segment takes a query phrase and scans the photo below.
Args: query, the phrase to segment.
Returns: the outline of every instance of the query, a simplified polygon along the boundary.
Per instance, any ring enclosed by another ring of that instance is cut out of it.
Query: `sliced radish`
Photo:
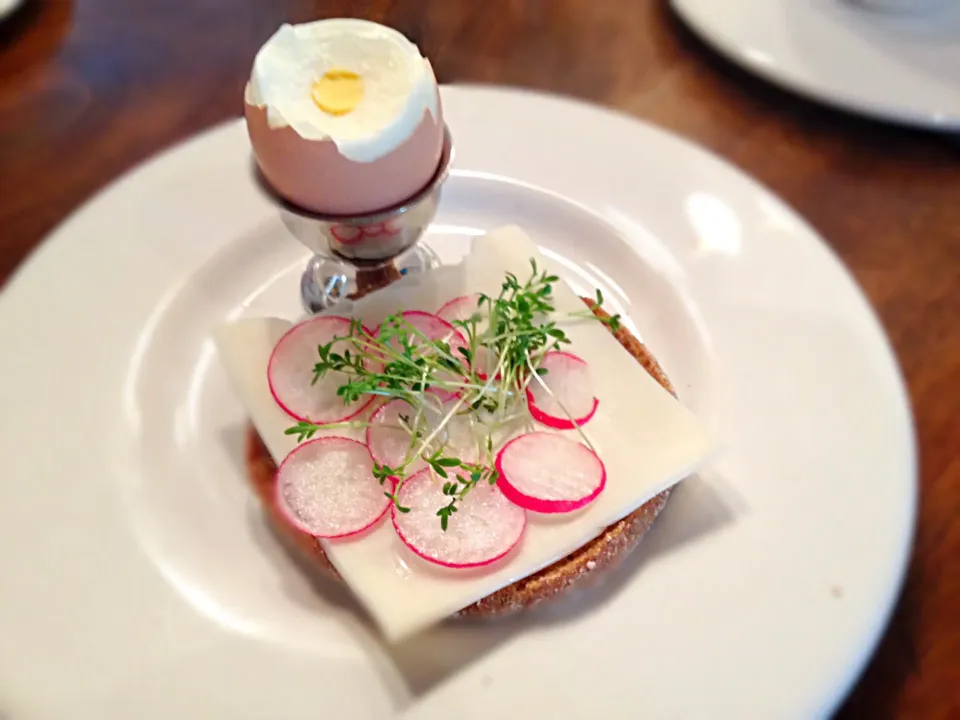
[[[545,354],[538,367],[546,369],[547,373],[536,378],[531,378],[526,393],[530,413],[535,420],[549,427],[557,429],[571,429],[586,424],[594,415],[600,403],[594,394],[587,363],[573,354],[560,351],[553,351]]]
[[[464,321],[471,317],[473,314],[478,313],[478,305],[479,295],[475,294],[455,298],[446,303],[437,311],[436,315],[442,319],[451,323],[457,320]]]
[[[479,458],[480,450],[473,428],[473,412],[465,405],[460,405],[455,414],[450,417],[436,438],[435,445],[443,447],[443,454],[448,457],[455,457],[467,463],[476,463]],[[457,398],[449,398],[438,406],[431,404],[426,405],[426,433],[432,433],[444,419],[457,405]]]
[[[288,454],[278,469],[276,486],[278,506],[294,526],[306,533],[322,538],[339,538],[364,531],[382,518],[391,503],[384,493],[384,489],[372,474],[373,460],[366,446],[358,441],[341,437],[324,437],[301,444]]]
[[[401,416],[408,418],[410,422],[414,421],[416,412],[410,404],[401,399],[394,399],[380,407],[372,416],[366,432],[366,442],[372,456],[377,463],[396,469],[403,463],[411,449],[411,436],[402,423]],[[416,463],[417,470],[424,463],[419,459]]]
[[[489,373],[497,367],[498,362],[495,353],[488,346],[480,345],[476,350],[473,364],[476,369],[477,379],[484,383],[489,377]],[[502,377],[502,372],[497,372],[494,380],[499,381]]]
[[[478,334],[482,336],[486,329],[486,308],[478,308],[479,293],[455,298],[442,306],[437,312],[437,316],[451,323],[457,320],[464,321],[476,314],[480,317],[477,327]],[[476,356],[472,361],[477,370],[477,374],[480,379],[486,379],[489,371],[496,367],[496,359],[493,353],[484,344],[476,348]]]
[[[394,507],[392,517],[394,526],[400,538],[411,551],[425,560],[449,568],[466,568],[484,566],[499,560],[512,550],[522,537],[526,524],[526,512],[508,500],[497,487],[486,482],[478,483],[458,504],[458,510],[450,516],[447,529],[443,531],[437,511],[450,503],[450,498],[442,493],[442,482],[434,480],[428,469],[407,478],[398,491],[398,503],[411,511],[404,513]]]
[[[461,333],[448,322],[435,315],[421,311],[406,311],[401,313],[402,318],[429,341],[444,340],[449,346],[452,357],[466,364],[465,358],[457,349],[468,345]],[[442,399],[446,399],[459,395],[459,391],[436,388],[435,389]],[[435,380],[455,379],[454,374],[442,372],[434,375]],[[419,345],[424,341],[417,337],[413,345]],[[392,338],[390,344],[394,347],[398,347]],[[379,337],[380,331],[379,326],[375,334]]]
[[[434,314],[421,311],[405,311],[399,314],[406,322],[429,340],[445,340],[452,348],[465,345],[465,340],[460,332],[447,321]]]
[[[347,318],[336,316],[318,316],[297,325],[282,336],[275,347],[269,361],[267,371],[270,390],[278,405],[289,415],[298,420],[308,420],[315,423],[329,423],[347,420],[357,415],[372,402],[375,396],[363,397],[352,403],[345,404],[336,390],[347,381],[346,374],[330,371],[313,385],[314,367],[319,360],[318,347],[350,335],[351,321]],[[341,354],[352,346],[348,340],[334,342],[333,350]]]
[[[532,432],[518,437],[507,443],[496,457],[496,468],[500,475],[498,485],[506,497],[519,506],[540,513],[565,513],[584,507],[599,495],[606,483],[606,470],[600,458],[589,448],[564,436],[545,432]]]
[[[392,468],[398,468],[405,460],[409,452],[416,449],[418,445],[411,446],[410,431],[404,427],[404,417],[407,423],[416,422],[416,411],[406,400],[394,399],[382,406],[373,414],[366,432],[366,442],[375,461]],[[436,447],[442,444],[445,456],[458,458],[469,463],[477,462],[479,451],[473,431],[471,415],[458,413],[449,420],[432,445]],[[456,404],[456,399],[441,400],[440,393],[429,392],[424,399],[424,429],[429,435]],[[418,458],[407,471],[416,472],[426,464]]]

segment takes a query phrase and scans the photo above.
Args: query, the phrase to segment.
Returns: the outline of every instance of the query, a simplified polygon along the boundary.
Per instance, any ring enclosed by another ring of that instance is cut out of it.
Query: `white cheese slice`
[[[599,405],[597,414],[584,429],[605,464],[609,478],[603,493],[586,509],[567,517],[531,517],[520,545],[502,562],[479,571],[448,570],[420,561],[401,544],[389,520],[360,540],[323,541],[328,557],[389,639],[397,641],[441,620],[481,598],[564,557],[668,487],[694,472],[710,454],[713,446],[696,418],[647,374],[600,323],[591,318],[566,320],[560,323],[573,343],[568,348],[589,363]],[[415,309],[433,311],[453,297],[475,292],[497,293],[507,270],[524,279],[530,275],[529,258],[535,258],[540,268],[556,270],[521,230],[509,226],[478,238],[464,264],[405,279],[347,307],[338,305],[337,312],[359,317],[371,328],[392,312]],[[297,443],[283,431],[294,423],[271,399],[265,371],[274,344],[291,323],[273,318],[240,320],[217,331],[217,345],[226,371],[273,457],[279,462]],[[585,306],[565,283],[555,285],[554,299],[558,314],[583,311]]]

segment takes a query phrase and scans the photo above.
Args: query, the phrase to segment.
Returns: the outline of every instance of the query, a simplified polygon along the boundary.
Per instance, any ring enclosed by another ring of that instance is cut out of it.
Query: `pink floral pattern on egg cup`
[[[355,245],[367,239],[381,237],[388,237],[397,235],[400,231],[395,219],[389,220],[360,227],[353,225],[335,225],[330,228],[331,234],[336,241],[344,245]]]

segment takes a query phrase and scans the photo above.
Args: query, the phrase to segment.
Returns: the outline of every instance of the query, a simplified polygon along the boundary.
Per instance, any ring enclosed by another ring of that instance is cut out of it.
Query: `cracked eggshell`
[[[299,26],[284,26],[261,48],[245,91],[245,118],[253,151],[264,178],[276,192],[295,205],[321,214],[352,215],[378,211],[403,202],[421,190],[435,174],[442,154],[444,128],[439,94],[432,68],[413,43],[393,29],[361,20],[323,20]],[[370,80],[358,109],[341,117],[332,117],[310,103],[310,83],[331,68],[355,69]]]
[[[360,214],[393,206],[414,195],[430,181],[437,169],[442,154],[443,136],[442,116],[435,119],[429,112],[425,112],[420,124],[409,138],[394,150],[372,162],[357,162],[344,157],[333,140],[305,140],[289,126],[270,128],[266,108],[245,102],[245,113],[249,135],[259,167],[265,178],[278,193],[294,204],[318,213],[338,215]]]

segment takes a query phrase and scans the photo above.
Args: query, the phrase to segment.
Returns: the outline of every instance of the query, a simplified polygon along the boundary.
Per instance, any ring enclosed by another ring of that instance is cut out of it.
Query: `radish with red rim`
[[[443,305],[437,312],[438,317],[452,323],[456,321],[466,321],[477,315],[476,334],[481,338],[487,329],[487,311],[486,306],[479,306],[480,294],[474,294],[457,297]],[[487,379],[489,370],[496,366],[495,355],[487,345],[478,344],[473,351],[476,356],[472,358],[471,366],[475,368],[478,379],[483,381]],[[466,330],[460,329],[461,334],[467,335]],[[499,372],[495,379],[500,380]]]
[[[366,431],[366,443],[375,461],[381,465],[396,469],[410,461],[406,469],[408,475],[421,469],[424,465],[422,459],[409,457],[419,446],[419,442],[411,443],[411,433],[415,422],[422,436],[429,436],[455,404],[455,399],[442,400],[440,393],[431,390],[424,394],[419,412],[407,401],[399,398],[382,405],[372,416]],[[476,463],[480,455],[477,441],[474,436],[472,420],[468,414],[455,415],[448,420],[434,444],[443,448],[445,457],[455,457],[469,464]]]
[[[547,371],[529,379],[526,394],[530,414],[538,422],[551,428],[564,430],[575,429],[586,424],[595,415],[599,402],[593,392],[587,363],[577,356],[563,351],[551,351],[544,355],[536,368]]]
[[[466,321],[475,314],[482,314],[478,304],[480,295],[475,294],[457,297],[449,301],[439,308],[436,314],[438,317],[450,323],[457,321]]]
[[[401,425],[403,418],[408,418],[412,422],[417,412],[407,401],[400,399],[394,399],[381,406],[372,416],[366,431],[366,443],[373,458],[378,464],[392,468],[398,468],[406,461],[408,454],[416,448],[411,443],[411,433]]]
[[[406,479],[397,492],[397,503],[392,512],[393,524],[400,539],[414,554],[431,563],[445,567],[458,569],[485,566],[500,560],[516,547],[523,535],[526,525],[526,512],[508,500],[496,485],[485,482],[476,485],[457,505],[456,513],[444,530],[438,520],[438,511],[450,503],[451,497],[444,493],[441,483],[433,478],[428,468]]]
[[[466,342],[461,332],[448,321],[434,314],[418,310],[402,311],[396,315],[429,340],[444,340],[453,348],[459,346],[464,346]],[[374,330],[374,336],[379,336],[382,324]]]
[[[344,403],[337,390],[348,378],[341,372],[329,372],[314,383],[314,367],[320,358],[318,348],[331,343],[334,352],[341,353],[350,347],[350,338],[353,320],[337,316],[318,316],[298,324],[285,333],[276,344],[268,362],[267,373],[270,392],[281,409],[295,419],[320,424],[327,424],[347,421],[361,413],[374,399],[372,395],[348,404]]]
[[[498,454],[495,465],[499,475],[498,486],[506,497],[517,505],[531,511],[550,514],[570,512],[586,506],[602,492],[606,482],[605,466],[597,454],[586,446],[562,435],[544,432],[532,432],[517,437],[506,444]]]
[[[456,458],[468,464],[479,462],[480,450],[473,428],[472,412],[453,413],[443,426],[435,444],[442,447],[444,456]],[[457,401],[457,397],[445,399],[438,405],[430,404],[425,407],[425,423],[424,432],[428,434],[432,432],[440,426],[447,414],[454,410]]]
[[[385,514],[391,503],[384,488],[373,476],[373,458],[364,444],[348,438],[334,436],[315,439],[301,444],[289,453],[278,469],[276,479],[276,499],[278,507],[287,519],[301,531],[320,538],[342,538],[362,532],[378,522]]]
[[[443,341],[448,345],[451,358],[458,362],[466,364],[466,359],[459,348],[467,348],[467,343],[461,332],[447,321],[435,315],[422,311],[404,311],[398,316],[428,341]],[[434,387],[434,389],[442,399],[448,399],[460,395],[460,389],[453,389]],[[434,375],[434,380],[454,382],[460,379],[453,373],[442,372]],[[382,323],[375,331],[376,337],[381,338]],[[392,339],[387,341],[394,349],[398,349]],[[422,340],[414,345],[422,344]]]

